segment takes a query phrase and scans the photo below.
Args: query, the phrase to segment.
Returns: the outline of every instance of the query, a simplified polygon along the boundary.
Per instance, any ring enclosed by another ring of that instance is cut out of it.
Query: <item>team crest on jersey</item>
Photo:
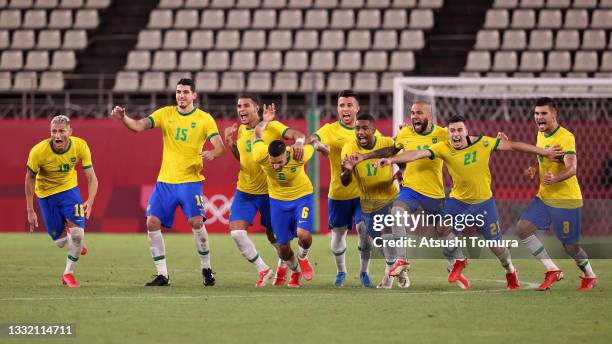
[[[432,138],[432,143],[434,144],[438,142],[437,138]]]
[[[484,147],[488,147],[489,146],[489,142],[488,141],[484,141],[483,143]]]
[[[76,163],[77,159],[76,157],[71,157],[71,159],[70,159],[72,163]]]
[[[196,122],[192,122],[191,124],[191,128],[195,128],[196,126]]]

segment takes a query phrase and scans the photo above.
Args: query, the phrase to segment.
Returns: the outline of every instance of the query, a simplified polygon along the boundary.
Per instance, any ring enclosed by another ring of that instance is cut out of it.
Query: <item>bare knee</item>
[[[445,237],[451,234],[451,228],[449,227],[440,226],[436,228],[436,231],[439,238],[444,237]]]
[[[311,246],[312,242],[312,236],[310,232],[302,229],[298,229],[297,232],[299,243],[301,247],[307,249]]]
[[[517,227],[518,235],[520,239],[525,239],[530,236],[534,234],[536,230],[536,227],[530,222],[522,219],[518,221]]]
[[[289,243],[285,244],[280,244],[278,245],[278,249],[279,257],[284,260],[290,260],[293,255],[293,251],[292,251]]]
[[[202,228],[203,228],[204,225],[203,218],[199,216],[195,216],[197,217],[193,217],[188,220],[189,223],[193,229],[198,230]]]
[[[578,244],[563,244],[563,246],[567,254],[572,257],[576,255],[580,252],[580,245]]]
[[[78,245],[79,244],[81,243],[84,238],[84,230],[81,228],[78,227],[74,228],[70,228],[70,237],[73,242]]]
[[[146,223],[147,225],[147,230],[150,232],[158,231],[161,230],[161,223],[160,219],[154,216],[148,216],[147,219]]]
[[[240,220],[235,220],[230,222],[229,227],[231,231],[240,230],[247,230],[249,226],[249,225],[246,221]]]

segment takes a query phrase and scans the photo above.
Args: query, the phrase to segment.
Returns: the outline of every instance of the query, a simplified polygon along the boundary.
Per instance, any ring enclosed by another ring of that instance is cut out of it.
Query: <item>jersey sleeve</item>
[[[497,149],[502,139],[485,136],[483,138],[483,144],[488,148],[492,151],[491,152],[497,151]]]
[[[329,145],[329,136],[328,132],[329,126],[330,125],[326,124],[318,130],[316,131],[314,135],[318,137],[319,141],[324,144]]]
[[[28,165],[26,165],[29,170],[35,174],[39,172],[40,168],[38,154],[37,155],[36,145],[35,147],[31,149],[28,157],[27,164]]]
[[[263,140],[255,140],[253,144],[253,148],[252,155],[254,160],[258,162],[261,162],[265,160],[267,156],[268,145],[265,144]]]
[[[278,135],[278,137],[285,138],[285,134],[289,128],[289,127],[282,123],[278,121],[273,121],[269,123],[267,128],[265,129],[271,131]]]
[[[84,169],[92,168],[93,164],[92,166],[91,152],[86,142],[84,141],[83,141],[78,152],[79,156],[78,156],[81,161],[83,170]]]
[[[302,162],[305,163],[307,162],[313,157],[314,153],[315,150],[313,145],[309,144],[305,145],[304,146],[304,152]]]
[[[403,142],[402,144],[404,134],[404,130],[403,127],[401,131],[396,135],[394,143],[394,147],[397,149],[403,149],[404,147]]]
[[[210,141],[211,138],[220,134],[216,123],[214,119],[211,114],[206,114],[204,122],[204,127],[205,131],[206,139]]]
[[[340,161],[344,160],[345,157],[350,156],[355,152],[354,145],[353,143],[348,143],[344,145],[341,151],[340,157]]]
[[[573,134],[567,133],[567,134],[563,136],[560,143],[566,155],[567,154],[576,154],[576,151],[575,138]]]
[[[443,160],[445,155],[446,154],[444,154],[446,150],[445,143],[441,142],[440,142],[431,146],[427,149],[431,154],[432,155],[428,158],[432,160],[438,158]]]
[[[164,124],[163,118],[164,120],[163,112],[164,108],[160,108],[152,113],[148,118],[151,120],[151,128],[159,127],[157,128],[163,128]]]

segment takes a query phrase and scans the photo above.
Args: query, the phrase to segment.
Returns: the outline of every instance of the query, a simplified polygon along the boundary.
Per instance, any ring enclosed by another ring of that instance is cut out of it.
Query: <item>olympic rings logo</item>
[[[216,194],[210,197],[204,197],[204,208],[207,216],[206,223],[214,223],[218,221],[222,224],[227,225],[229,224],[229,214],[233,198],[228,199],[225,195],[221,194]],[[208,215],[210,213],[210,218]]]

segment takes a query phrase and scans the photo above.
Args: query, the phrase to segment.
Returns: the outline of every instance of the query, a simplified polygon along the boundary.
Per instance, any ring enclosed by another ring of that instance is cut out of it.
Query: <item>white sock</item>
[[[290,269],[295,272],[299,272],[300,270],[298,262],[295,255],[293,255],[291,259],[287,260],[284,261],[289,268]]]
[[[68,242],[68,252],[65,270],[63,274],[73,274],[75,266],[80,256],[83,245],[84,235],[84,230],[79,227],[69,228],[70,235],[70,239]]]
[[[506,271],[507,273],[511,273],[515,271],[515,269],[513,265],[511,260],[511,256],[510,252],[507,248],[503,248],[503,250],[502,251],[497,253],[495,252],[502,266]]]
[[[158,275],[162,275],[168,278],[168,273],[165,252],[165,247],[164,240],[160,229],[157,231],[148,231],[148,237],[150,249]]]
[[[448,271],[452,270],[452,268],[456,260],[464,260],[465,257],[460,247],[444,247],[443,250],[443,255],[447,258],[448,264]],[[451,231],[448,235],[444,236],[440,236],[439,239],[446,243],[451,242],[456,240],[456,235]]]
[[[286,267],[287,267],[287,265],[285,261],[279,258],[277,265],[277,268]]]
[[[201,269],[211,269],[209,250],[209,245],[208,234],[206,230],[203,224],[201,229],[192,228],[194,236],[195,245],[200,258],[201,265]]]
[[[255,246],[251,240],[248,236],[246,230],[231,230],[230,234],[232,238],[236,244],[242,256],[250,262],[254,264],[258,272],[263,271],[269,268],[265,263],[256,250]]]
[[[54,241],[57,247],[62,248],[67,244],[69,240],[69,236],[67,235],[66,237],[60,238]]]
[[[386,233],[388,234],[383,234],[381,235],[383,244],[384,245],[381,249],[383,253],[384,257],[387,261],[391,261],[395,262],[396,258],[397,260],[397,255],[395,247],[390,247],[386,244],[388,241],[392,241],[394,239],[392,233]]]
[[[393,239],[399,239],[407,237],[406,227],[401,225],[395,226],[395,224],[392,228]],[[395,250],[396,258],[405,260],[407,256],[407,247],[396,247]],[[393,207],[391,214],[401,215],[407,212],[403,207]]]
[[[345,228],[332,228],[331,233],[331,249],[335,259],[337,270],[337,272],[346,272],[345,258],[346,256],[346,246],[347,248],[346,239],[348,230]]]
[[[573,257],[578,267],[583,273],[585,277],[590,278],[596,277],[596,276],[588,259],[588,257],[585,251],[581,248],[580,249],[577,254],[576,253]]]
[[[395,264],[396,260],[394,259],[392,260],[385,260],[385,274],[389,274],[388,273],[393,265]]]
[[[308,251],[309,253],[309,248],[307,249],[303,248],[298,242],[298,258],[302,260],[306,259],[307,257]]]
[[[545,266],[548,271],[559,270],[559,269],[549,256],[541,241],[537,237],[535,234],[521,240],[532,254],[534,256]]]

